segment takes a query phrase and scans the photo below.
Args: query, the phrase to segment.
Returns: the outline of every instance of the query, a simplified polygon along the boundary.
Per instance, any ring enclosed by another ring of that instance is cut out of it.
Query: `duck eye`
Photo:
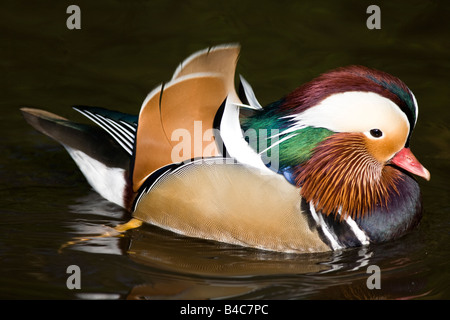
[[[373,137],[378,138],[382,136],[383,134],[381,130],[377,129],[372,129],[371,128],[370,133]]]

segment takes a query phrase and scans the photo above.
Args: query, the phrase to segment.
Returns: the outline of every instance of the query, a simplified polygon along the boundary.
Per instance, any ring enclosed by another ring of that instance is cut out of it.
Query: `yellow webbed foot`
[[[143,223],[143,221],[135,218],[133,218],[124,224],[120,224],[114,227],[107,227],[109,230],[97,236],[87,237],[78,237],[73,240],[69,241],[65,243],[59,248],[58,252],[60,252],[66,248],[71,246],[82,242],[100,238],[115,237],[119,237],[124,235],[122,234],[128,230],[140,227]]]

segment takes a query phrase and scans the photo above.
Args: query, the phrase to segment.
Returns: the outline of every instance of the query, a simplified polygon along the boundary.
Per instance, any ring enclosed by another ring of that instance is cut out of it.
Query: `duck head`
[[[388,207],[392,197],[400,191],[405,172],[411,173],[429,180],[430,174],[411,152],[409,146],[412,133],[417,120],[418,112],[417,102],[413,94],[401,80],[387,73],[360,66],[350,66],[326,73],[298,88],[282,99],[270,105],[243,121],[243,128],[277,128],[279,133],[266,137],[274,145],[273,139],[277,139],[279,158],[279,172],[284,174],[293,183],[299,187],[302,197],[307,201],[313,203],[316,209],[327,215],[333,214],[342,218],[349,216],[356,218],[369,214],[377,207]]]

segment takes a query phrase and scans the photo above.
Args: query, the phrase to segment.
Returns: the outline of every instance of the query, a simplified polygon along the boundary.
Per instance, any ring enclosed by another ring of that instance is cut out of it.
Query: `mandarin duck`
[[[148,94],[137,116],[95,107],[79,106],[73,107],[96,125],[76,123],[46,111],[29,108],[21,108],[25,120],[39,131],[56,140],[64,146],[92,187],[102,196],[131,212],[132,220],[115,228],[120,232],[148,223],[183,235],[278,252],[322,252],[394,240],[416,227],[422,216],[421,191],[412,174],[430,180],[430,174],[412,153],[409,147],[412,133],[418,117],[418,105],[413,93],[401,80],[387,73],[361,66],[349,66],[330,71],[299,87],[279,100],[264,107],[259,103],[250,85],[241,75],[238,90],[235,90],[235,71],[240,49],[236,43],[209,48],[195,53],[179,65],[170,81],[160,85]]]

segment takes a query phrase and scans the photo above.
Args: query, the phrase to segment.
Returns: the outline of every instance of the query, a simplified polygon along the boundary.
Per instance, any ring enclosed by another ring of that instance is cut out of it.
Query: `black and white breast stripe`
[[[122,120],[115,120],[103,115],[90,110],[74,107],[75,111],[76,110],[91,120],[105,130],[129,155],[133,154],[134,145],[136,136],[137,124],[133,123],[131,124],[126,122]]]
[[[309,205],[303,205],[302,207],[308,210],[317,228],[323,239],[332,250],[336,250],[351,247],[367,245],[370,243],[370,239],[366,234],[351,217],[347,217],[341,220],[331,215],[328,216],[324,215],[320,212],[316,212],[315,207],[313,202],[310,202]],[[305,202],[304,199],[301,201]]]

